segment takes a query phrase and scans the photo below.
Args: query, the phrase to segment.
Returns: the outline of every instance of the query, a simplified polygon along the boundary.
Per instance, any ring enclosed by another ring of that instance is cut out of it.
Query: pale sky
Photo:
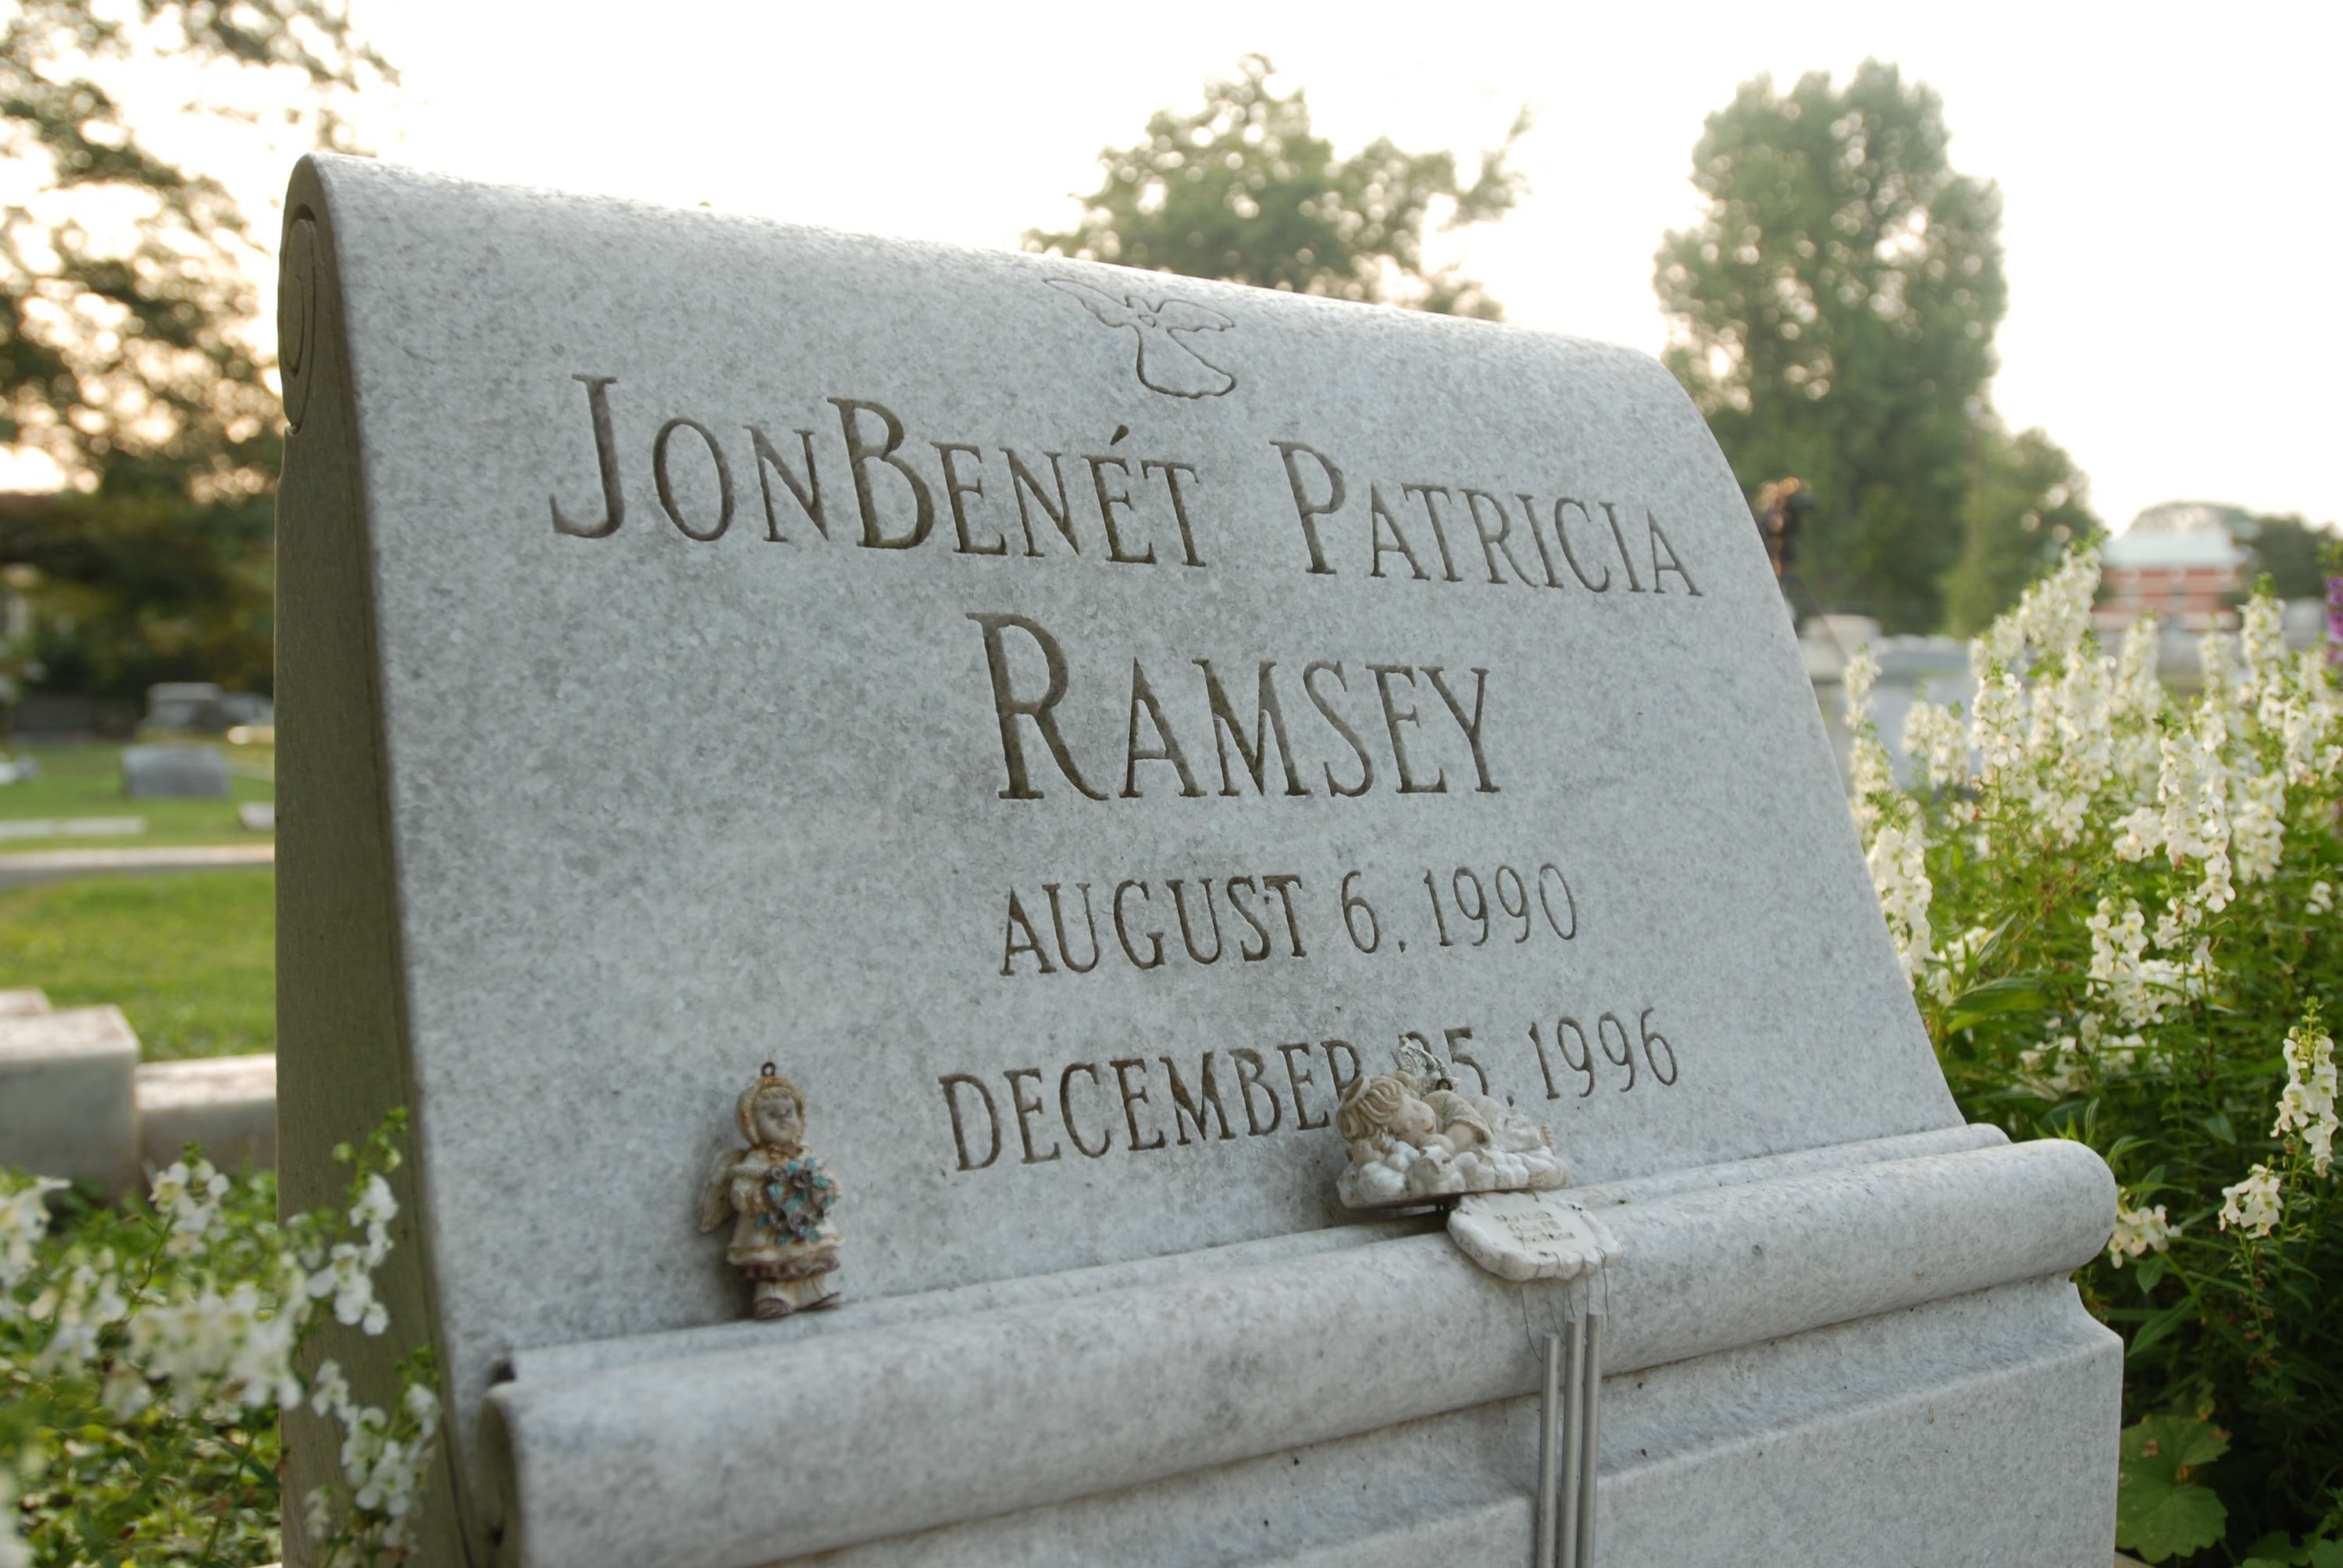
[[[489,0],[353,0],[357,23],[405,74],[401,88],[356,110],[362,134],[383,156],[489,180],[592,191],[979,246],[1013,246],[1026,226],[1066,225],[1105,145],[1134,142],[1151,111],[1198,104],[1202,82],[1257,50],[1309,92],[1319,128],[1343,153],[1385,133],[1411,150],[1493,146],[1523,103],[1538,121],[1516,156],[1532,191],[1514,214],[1463,237],[1460,258],[1521,324],[1655,349],[1664,337],[1650,277],[1662,232],[1697,212],[1688,156],[1704,121],[1749,75],[1825,69],[1842,78],[1868,54],[1895,62],[1944,95],[1956,167],[2000,184],[2010,296],[1993,400],[2014,428],[2042,424],[2091,476],[2093,504],[2113,528],[2161,499],[2208,498],[2343,521],[2333,345],[2324,337],[2343,246],[2335,146],[2336,27],[2312,5],[1743,4],[1598,8],[1570,4],[1383,6],[997,5],[895,8],[747,0],[520,4]]]

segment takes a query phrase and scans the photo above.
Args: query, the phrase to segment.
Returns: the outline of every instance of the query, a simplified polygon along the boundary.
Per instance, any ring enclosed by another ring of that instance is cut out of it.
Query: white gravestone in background
[[[2105,1240],[2113,1187],[2089,1151],[1961,1125],[1892,956],[1788,627],[1740,493],[1688,400],[1647,357],[1550,336],[1031,256],[972,253],[457,182],[329,157],[297,171],[287,205],[282,337],[290,439],[280,503],[280,1069],[287,1203],[334,1196],[329,1149],[404,1103],[415,1120],[389,1300],[397,1331],[436,1346],[454,1410],[424,1561],[740,1567],[830,1550],[858,1563],[1526,1561],[1544,1321],[1569,1285],[1498,1280],[1423,1220],[1357,1217],[1335,1203],[1337,1093],[1409,1037],[1548,1124],[1610,1236],[1599,1494],[1603,1564],[1959,1560],[2100,1565],[2111,1533],[2118,1352],[2063,1278]],[[807,1091],[809,1144],[839,1183],[842,1306],[762,1323],[692,1210],[739,1091],[768,1060]],[[298,1418],[294,1495],[332,1468],[333,1435]],[[380,1393],[393,1343],[333,1345]]]

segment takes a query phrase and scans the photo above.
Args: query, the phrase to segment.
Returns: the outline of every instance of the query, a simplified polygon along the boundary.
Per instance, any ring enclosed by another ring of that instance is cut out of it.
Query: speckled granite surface
[[[327,1150],[396,1103],[416,1117],[393,1313],[431,1330],[455,1400],[452,1502],[477,1561],[494,1547],[474,1416],[500,1364],[538,1350],[723,1324],[743,1295],[689,1215],[739,1087],[769,1059],[807,1088],[811,1143],[843,1189],[845,1307],[1312,1232],[1333,1223],[1334,1093],[1410,1033],[1552,1124],[1583,1183],[1613,1182],[1957,1126],[1885,936],[1785,618],[1735,482],[1686,399],[1650,359],[1577,340],[1021,256],[970,253],[463,183],[335,158],[304,166],[288,200],[284,337],[291,437],[280,509],[280,1086],[288,1201],[330,1192]],[[1007,1407],[989,1444],[1007,1467],[1025,1435]],[[659,1497],[619,1487],[608,1502],[641,1519]],[[2065,1233],[2036,1212],[2012,1249]]]

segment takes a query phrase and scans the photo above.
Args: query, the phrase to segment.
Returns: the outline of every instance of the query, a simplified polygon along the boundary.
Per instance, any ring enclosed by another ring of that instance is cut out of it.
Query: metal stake
[[[1556,1553],[1559,1532],[1557,1510],[1557,1428],[1561,1414],[1562,1393],[1563,1342],[1560,1335],[1547,1335],[1544,1343],[1544,1381],[1541,1416],[1539,1459],[1539,1481],[1534,1560],[1536,1568],[1556,1568]]]
[[[1566,1412],[1560,1480],[1561,1500],[1558,1568],[1588,1568],[1580,1551],[1582,1497],[1582,1449],[1584,1434],[1586,1320],[1581,1317],[1569,1322],[1566,1364],[1564,1379],[1564,1402]]]
[[[1577,1441],[1580,1471],[1574,1492],[1577,1505],[1575,1553],[1571,1568],[1592,1568],[1595,1560],[1598,1427],[1602,1375],[1600,1316],[1591,1313],[1585,1321],[1583,1382],[1573,1424],[1583,1427],[1583,1439]]]

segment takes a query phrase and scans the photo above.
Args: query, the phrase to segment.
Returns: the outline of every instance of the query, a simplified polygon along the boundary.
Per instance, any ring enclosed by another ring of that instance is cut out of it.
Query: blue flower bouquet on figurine
[[[778,1232],[785,1232],[799,1241],[815,1241],[837,1196],[835,1185],[814,1158],[799,1156],[770,1170],[765,1187],[768,1223]]]

